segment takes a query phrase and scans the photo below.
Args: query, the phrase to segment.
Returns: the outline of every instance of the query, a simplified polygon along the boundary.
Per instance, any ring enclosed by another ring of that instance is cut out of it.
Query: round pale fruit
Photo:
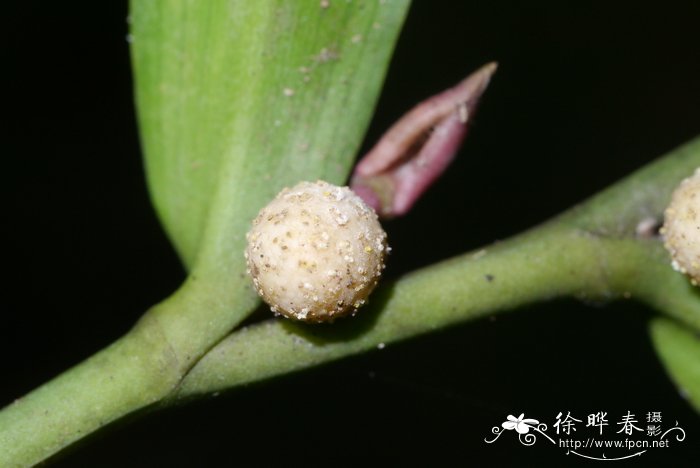
[[[666,247],[672,255],[673,260],[672,264],[675,269],[689,276],[692,284],[697,286],[700,281],[700,167],[693,175],[682,182],[673,194],[671,202],[665,213],[665,221],[661,232],[664,238]]]
[[[286,188],[258,213],[247,236],[248,243],[245,253],[248,269],[258,294],[270,305],[272,311],[290,318],[311,322],[329,321],[354,312],[365,302],[381,275],[387,250],[386,234],[379,223],[375,212],[347,187],[339,187],[322,181],[302,182],[290,189]]]

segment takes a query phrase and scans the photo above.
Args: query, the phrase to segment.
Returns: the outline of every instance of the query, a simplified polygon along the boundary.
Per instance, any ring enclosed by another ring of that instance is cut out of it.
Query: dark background
[[[551,424],[559,411],[570,411],[582,420],[588,412],[607,411],[612,425],[629,409],[640,418],[648,411],[662,411],[666,427],[677,421],[688,431],[685,442],[615,466],[696,466],[700,419],[676,391],[653,352],[645,329],[652,312],[633,303],[591,306],[571,301],[560,301],[464,325],[320,368],[264,383],[122,425],[59,461],[58,466],[138,466],[305,465],[429,462],[436,465],[523,466],[590,464],[540,442],[533,448],[521,447],[509,433],[492,446],[482,441],[509,414],[525,414]],[[700,133],[700,55],[698,51],[699,1],[597,2],[570,6],[567,2],[417,2],[403,31],[365,147],[414,103],[452,84],[488,60],[499,60],[500,68],[480,108],[461,156],[451,171],[406,218],[387,225],[394,252],[388,272],[392,276],[512,235],[552,216]],[[177,288],[184,274],[150,207],[144,183],[133,107],[126,24],[127,2],[83,2],[8,2],[2,44],[5,122],[3,170],[5,271],[2,293],[0,406],[6,404],[126,333],[144,310]],[[457,206],[464,215],[440,229],[439,243],[431,226],[441,226],[440,212]]]

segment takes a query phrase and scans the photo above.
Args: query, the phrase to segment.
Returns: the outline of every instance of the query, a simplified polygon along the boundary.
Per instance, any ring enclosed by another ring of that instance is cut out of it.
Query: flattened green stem
[[[650,219],[659,222],[671,193],[678,183],[700,165],[700,143],[699,139],[680,148],[542,227],[503,243],[418,271],[378,290],[367,308],[357,318],[326,328],[312,327],[274,320],[236,331],[213,349],[192,369],[176,393],[168,401],[214,392],[308,367],[371,349],[381,344],[400,340],[459,322],[511,309],[528,303],[566,296],[603,300],[619,298],[636,298],[700,331],[700,298],[684,277],[670,268],[670,260],[657,237],[640,235],[637,231],[639,224]]]
[[[245,328],[234,333],[209,352],[190,372],[173,398],[184,398],[218,391],[312,366],[455,324],[513,309],[529,303],[569,296],[598,300],[608,300],[635,295],[636,282],[646,278],[638,266],[649,259],[648,246],[634,240],[602,238],[588,232],[565,228],[552,224],[503,243],[423,269],[385,286],[375,293],[369,306],[358,313],[358,317],[326,327],[302,325],[283,320],[272,320]],[[678,314],[700,328],[700,303],[692,292],[685,291],[685,308]],[[663,275],[684,281],[669,268]]]
[[[158,214],[190,274],[183,288],[175,294],[173,301],[187,301],[187,307],[156,307],[152,311],[184,371],[250,313],[260,302],[247,279],[244,258],[245,236],[255,215],[283,186],[320,178],[340,184],[347,176],[376,101],[396,38],[408,7],[408,0],[363,3],[333,2],[326,8],[315,1],[257,0],[225,0],[199,1],[131,0],[132,48],[138,110],[149,186]]]
[[[637,237],[640,223],[648,221],[662,222],[664,209],[668,206],[672,193],[680,182],[693,173],[696,168],[700,167],[700,136],[675,149],[666,155],[647,165],[578,206],[565,213],[568,222],[597,234],[610,237]]]
[[[604,261],[605,248],[598,239],[584,234],[555,229],[533,232],[524,236],[411,274],[392,284],[385,285],[373,294],[369,306],[359,311],[357,317],[327,326],[308,326],[284,320],[272,320],[245,328],[234,333],[209,352],[190,372],[175,396],[179,398],[213,392],[297,370],[371,349],[383,343],[389,343],[434,330],[468,319],[473,319],[535,301],[573,294],[577,295],[585,293],[605,298],[612,294],[605,280],[609,273]]]
[[[110,346],[0,411],[0,467],[30,466],[42,461],[66,447],[115,420],[160,401],[175,389],[192,366],[225,332],[224,326],[228,326],[226,308],[235,306],[239,310],[249,310],[257,304],[257,299],[240,295],[241,300],[233,305],[217,299],[215,285],[190,278],[181,289],[168,299],[150,309],[128,334]]]
[[[0,466],[5,467],[33,466],[65,447],[120,417],[157,401],[170,392],[180,380],[181,374],[180,366],[167,342],[160,333],[158,324],[150,319],[141,322],[130,334],[26,396],[19,399],[0,412]]]
[[[191,88],[188,78],[198,61],[176,45],[185,42],[187,34],[176,28],[176,37],[156,38],[140,57],[140,104],[147,152],[155,155],[148,165],[157,206],[187,265],[194,265],[193,274],[178,293],[150,311],[129,335],[0,412],[0,466],[31,466],[66,446],[118,418],[161,401],[171,402],[315,365],[472,318],[515,308],[524,304],[568,295],[610,299],[630,294],[669,312],[688,325],[698,327],[697,291],[684,287],[683,278],[672,271],[657,240],[636,238],[635,227],[648,216],[658,220],[674,186],[700,164],[700,140],[693,143],[545,227],[490,248],[425,269],[384,287],[357,319],[326,328],[312,328],[275,320],[242,329],[216,344],[258,302],[243,282],[242,237],[256,209],[280,187],[299,178],[328,175],[332,182],[344,178],[380,85],[376,79],[369,85],[360,80],[362,100],[343,92],[342,73],[362,69],[366,79],[372,67],[385,67],[390,47],[380,39],[394,40],[406,2],[390,2],[400,6],[385,12],[386,37],[377,32],[367,50],[376,52],[367,63],[353,47],[375,31],[373,24],[361,21],[367,34],[350,35],[345,62],[315,75],[322,83],[316,88],[284,93],[279,107],[280,94],[261,94],[253,99],[245,93],[259,91],[263,83],[255,82],[252,89],[241,88],[250,75],[233,86],[245,106],[224,111],[224,126],[215,111],[197,129],[178,119],[201,117],[201,107],[218,104],[217,96],[197,96],[198,90],[208,90],[208,81]],[[270,28],[291,17],[283,14],[293,2],[269,1],[252,23]],[[141,29],[135,28],[135,44],[147,38],[149,22],[172,10],[152,8],[155,2],[141,1]],[[244,70],[270,71],[268,86],[277,86],[277,77],[289,78],[293,70],[288,62],[276,75],[252,57],[234,63]],[[186,177],[197,170],[195,155],[213,154],[201,176]],[[333,57],[332,47],[322,56],[309,56],[306,50],[296,49],[292,57],[321,61]],[[176,11],[156,34],[168,35],[182,12]],[[234,32],[222,24],[213,29],[198,27],[195,35]],[[210,79],[227,90],[227,74],[219,71]],[[173,68],[158,69],[158,60],[174,57]],[[286,128],[269,127],[276,115],[285,117]],[[174,127],[161,127],[163,115],[175,116]],[[284,28],[267,38],[268,45],[278,44]],[[686,369],[674,361],[678,353],[668,352],[670,368]],[[228,49],[217,44],[210,65]],[[258,122],[229,115],[242,109]],[[316,128],[323,129],[309,142],[302,138]],[[348,117],[348,106],[355,106],[359,117]],[[258,29],[242,39],[255,42]],[[214,3],[189,1],[189,7]],[[348,19],[346,26],[359,26],[359,22]],[[258,2],[239,2],[243,9]],[[299,125],[302,113],[309,128]],[[178,141],[177,135],[187,135],[187,141]],[[177,165],[167,159],[176,153]],[[228,13],[227,3],[216,3]],[[290,143],[295,150],[284,154]],[[351,11],[339,11],[341,19]],[[196,131],[213,128],[209,134]],[[209,10],[209,18],[220,19]]]
[[[194,363],[243,319],[259,302],[245,275],[244,236],[255,214],[282,186],[317,177],[340,183],[346,178],[371,115],[409,2],[333,2],[326,8],[317,1],[250,0],[130,0],[130,21],[137,107],[149,186],[158,214],[190,274],[183,287],[170,298],[151,309],[126,337],[0,412],[0,466],[27,466],[38,462],[110,422],[158,401],[173,391]]]
[[[326,327],[312,327],[275,320],[237,330],[196,362],[186,351],[202,349],[212,324],[187,329],[198,314],[225,312],[227,302],[217,301],[213,285],[192,277],[181,291],[149,313],[127,337],[2,411],[0,415],[0,466],[26,466],[37,462],[113,420],[146,406],[176,401],[291,372],[464,321],[515,308],[525,304],[565,296],[607,300],[623,297],[638,297],[695,329],[700,329],[700,303],[697,290],[670,267],[670,261],[658,238],[638,236],[635,227],[649,216],[658,220],[674,186],[700,164],[700,141],[695,141],[635,174],[581,206],[543,226],[508,241],[418,271],[380,289],[357,318]],[[678,352],[678,342],[663,339],[656,342],[662,357],[684,388],[696,388],[697,381],[694,376],[693,341]]]

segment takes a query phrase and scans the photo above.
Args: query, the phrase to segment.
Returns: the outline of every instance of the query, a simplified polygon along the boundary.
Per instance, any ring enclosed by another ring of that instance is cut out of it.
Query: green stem
[[[157,322],[144,320],[131,333],[97,354],[5,408],[0,414],[0,467],[31,466],[43,460],[68,445],[123,415],[156,402],[172,390],[181,377],[177,360],[160,332]]]
[[[191,278],[171,297],[149,310],[128,334],[107,348],[11,404],[0,412],[0,467],[34,465],[109,423],[161,400],[172,393],[192,366],[237,323],[240,317],[257,305],[257,298],[252,294],[245,294],[249,288],[246,281],[228,287],[244,289],[228,304],[213,299],[212,289],[218,282],[199,281]]]
[[[231,335],[208,353],[189,373],[173,398],[183,398],[217,391],[301,369],[370,349],[467,320],[486,316],[534,302],[571,295],[597,300],[607,300],[624,295],[629,288],[626,280],[637,267],[641,249],[634,241],[601,238],[579,230],[566,228],[553,223],[492,247],[456,258],[411,274],[378,290],[370,305],[354,319],[337,323],[330,327],[309,326],[282,320],[272,320],[244,328]]]
[[[640,222],[650,219],[660,222],[671,193],[680,180],[700,165],[700,139],[695,139],[542,227],[485,250],[470,254],[418,271],[382,288],[375,293],[372,304],[355,319],[325,329],[278,321],[267,321],[235,332],[210,351],[188,374],[175,394],[168,401],[222,390],[358,353],[388,342],[401,340],[455,323],[511,309],[529,303],[570,295],[585,299],[608,300],[620,297],[636,298],[700,331],[700,303],[698,290],[670,267],[670,259],[658,238],[640,236],[636,231]]]
[[[689,326],[700,330],[700,305],[697,289],[690,287],[685,278],[673,270],[659,239],[639,237],[634,232],[639,221],[649,216],[660,220],[662,208],[676,183],[700,164],[700,143],[694,142],[635,174],[585,204],[536,229],[505,242],[417,271],[377,290],[370,305],[355,318],[324,327],[272,320],[238,330],[212,348],[257,302],[243,282],[198,275],[197,271],[175,295],[149,311],[126,337],[0,412],[0,466],[25,466],[39,462],[86,435],[127,414],[158,403],[165,404],[298,370],[457,323],[515,308],[525,304],[566,296],[605,301],[621,297],[636,297],[664,311]],[[224,284],[236,290],[223,302],[215,290]]]

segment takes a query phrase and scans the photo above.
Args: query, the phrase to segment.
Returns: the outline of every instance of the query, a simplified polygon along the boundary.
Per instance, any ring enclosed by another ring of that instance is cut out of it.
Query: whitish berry
[[[302,182],[290,189],[285,188],[257,216],[247,237],[248,242],[245,254],[249,271],[258,294],[270,305],[272,310],[288,317],[311,322],[328,321],[355,311],[365,302],[381,275],[387,250],[386,235],[379,223],[375,212],[347,187],[338,187],[322,181],[314,182]]]
[[[692,284],[697,285],[700,281],[700,167],[693,175],[683,181],[673,194],[671,202],[665,213],[665,222],[661,232],[665,240],[665,245],[672,255],[674,268],[690,277]]]

